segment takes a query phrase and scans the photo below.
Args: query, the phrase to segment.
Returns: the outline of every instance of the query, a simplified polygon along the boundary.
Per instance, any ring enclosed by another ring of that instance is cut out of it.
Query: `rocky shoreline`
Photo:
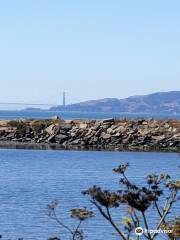
[[[146,120],[142,119],[138,120],[118,120],[114,119],[94,120],[63,120],[57,117],[46,120],[30,120],[6,121],[0,120],[0,148],[20,148],[43,149],[58,149],[91,150],[101,150],[122,151],[126,150],[133,151],[169,151],[180,152],[180,120]]]

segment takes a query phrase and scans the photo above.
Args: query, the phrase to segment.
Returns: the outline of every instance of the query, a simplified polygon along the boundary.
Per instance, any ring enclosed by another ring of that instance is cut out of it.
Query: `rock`
[[[69,137],[67,135],[61,134],[59,134],[55,136],[55,138],[56,142],[61,143],[68,139]]]
[[[67,124],[71,124],[72,125],[74,123],[73,120],[64,120],[64,123]]]
[[[60,118],[60,117],[56,115],[57,116],[53,116],[52,119],[53,120],[59,120]]]
[[[64,124],[66,125],[61,125],[60,128],[61,129],[65,131],[68,131],[72,129],[72,125],[70,124]]]
[[[117,137],[121,136],[121,133],[118,132],[114,135],[113,136]]]
[[[99,138],[97,137],[93,137],[92,140],[92,142],[98,142]]]
[[[85,141],[81,141],[80,144],[84,146],[85,144],[86,146],[86,142]]]
[[[180,151],[180,120],[167,120],[169,121],[161,120],[130,120],[114,121],[114,119],[106,119],[102,120],[89,120],[85,121],[77,120],[73,120],[58,121],[46,127],[50,120],[42,120],[36,121],[37,129],[32,125],[33,120],[29,120],[21,122],[15,121],[13,123],[16,127],[12,127],[12,123],[11,124],[3,122],[0,126],[0,140],[3,141],[23,142],[46,143],[57,143],[67,147],[71,145],[79,147],[80,145],[83,147],[90,145],[99,148],[103,148],[105,147],[114,149],[115,147],[119,149],[124,147],[128,149],[159,149],[157,148],[166,149],[171,148]]]
[[[80,129],[86,129],[88,125],[85,123],[81,123],[79,126]]]
[[[9,140],[13,138],[14,138],[15,134],[14,133],[10,133],[7,135],[7,139],[9,139]]]
[[[100,129],[101,125],[99,122],[96,122],[94,126],[94,130],[97,131]]]
[[[140,129],[138,132],[142,135],[144,136],[150,133],[151,132],[147,129]]]
[[[78,139],[76,139],[70,143],[73,145],[78,145],[80,142],[80,140]]]
[[[168,145],[171,147],[179,147],[180,145],[180,140],[177,140],[172,142]]]
[[[163,135],[161,136],[153,136],[151,137],[152,139],[157,141],[161,141],[165,139],[165,136]]]
[[[177,128],[173,128],[172,132],[176,132],[177,130]]]
[[[165,129],[169,129],[170,127],[170,126],[167,122],[164,126]]]
[[[111,134],[113,131],[113,129],[112,128],[108,128],[107,131],[107,133]]]
[[[123,133],[124,132],[128,129],[127,128],[123,126],[121,126],[117,127],[116,129],[113,129],[117,132]]]
[[[178,133],[174,135],[173,136],[174,139],[178,139],[179,141],[180,137],[180,133]]]
[[[96,133],[95,131],[95,136],[99,137],[103,131],[104,130],[100,128]]]
[[[110,134],[102,133],[101,135],[103,139],[107,139],[111,138],[111,135]]]
[[[127,132],[128,135],[132,135],[136,132],[133,130],[131,130]]]
[[[126,139],[122,139],[122,143],[125,144],[129,144],[130,140],[129,142],[130,139],[128,138],[124,138]]]
[[[105,130],[111,127],[111,124],[109,123],[105,123],[100,127],[104,130]]]
[[[44,131],[48,133],[50,135],[56,134],[59,130],[59,126],[55,124],[51,124],[51,125],[47,127]]]
[[[110,119],[105,119],[101,122],[106,123],[113,123],[114,122],[114,118],[108,118]]]
[[[50,136],[49,136],[47,140],[47,142],[55,143],[56,142],[55,139],[55,134],[54,134]]]

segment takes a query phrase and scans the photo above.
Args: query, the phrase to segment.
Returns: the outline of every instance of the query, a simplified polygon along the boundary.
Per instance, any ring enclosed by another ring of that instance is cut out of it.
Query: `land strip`
[[[171,151],[180,152],[180,120],[146,120],[142,119],[136,120],[117,120],[113,119],[95,120],[62,120],[57,117],[53,119],[41,120],[26,120],[8,121],[0,120],[0,147],[11,148],[27,148],[50,149],[78,149],[89,150],[87,149],[96,150],[113,150],[120,151],[124,150],[139,151]]]

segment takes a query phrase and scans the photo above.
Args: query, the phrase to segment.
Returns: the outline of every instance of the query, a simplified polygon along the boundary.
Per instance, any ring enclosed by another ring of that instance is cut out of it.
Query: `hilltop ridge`
[[[136,113],[140,112],[149,113],[162,113],[179,114],[180,112],[180,91],[171,91],[169,92],[159,92],[146,95],[131,96],[131,97],[126,98],[122,99],[114,98],[107,98],[96,100],[91,100],[73,104],[65,106],[60,106],[51,108],[50,110],[72,111],[76,111],[99,112],[123,112]]]

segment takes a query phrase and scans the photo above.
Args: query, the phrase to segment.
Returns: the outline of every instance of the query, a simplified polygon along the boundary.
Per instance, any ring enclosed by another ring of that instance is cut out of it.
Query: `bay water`
[[[113,173],[112,169],[123,163],[129,162],[130,164],[127,174],[131,180],[138,184],[142,184],[147,173],[154,173],[167,172],[175,179],[179,178],[179,172],[180,158],[178,154],[174,153],[159,153],[153,152],[149,153],[141,152],[112,152],[90,151],[69,151],[31,150],[1,149],[0,154],[0,232],[3,236],[3,239],[17,239],[21,237],[27,240],[44,240],[54,236],[62,236],[63,240],[68,239],[66,233],[51,219],[47,215],[47,210],[46,206],[54,200],[59,200],[58,216],[68,225],[74,227],[77,221],[69,217],[69,210],[73,208],[86,206],[92,209],[92,206],[87,197],[82,195],[81,191],[85,190],[94,185],[100,186],[106,189],[118,189],[119,176]],[[82,226],[88,239],[93,240],[114,240],[118,239],[113,230],[98,213],[93,207],[97,216],[83,223]],[[175,214],[180,216],[180,206],[176,205]],[[156,215],[150,214],[151,221],[156,223]],[[161,236],[156,239],[166,239],[165,236]],[[120,216],[118,220],[120,224]]]
[[[36,119],[47,119],[57,115],[61,117],[63,119],[103,119],[108,118],[125,119],[123,118],[130,119],[134,119],[143,118],[148,119],[152,118],[159,119],[180,119],[180,114],[174,114],[174,115],[166,113],[167,114],[159,113],[130,113],[123,112],[125,113],[113,112],[83,112],[53,111],[49,111],[45,110],[40,111],[26,110],[8,110],[10,111],[4,110],[0,110],[0,119],[8,119],[12,120],[19,119],[27,119],[31,118]]]

